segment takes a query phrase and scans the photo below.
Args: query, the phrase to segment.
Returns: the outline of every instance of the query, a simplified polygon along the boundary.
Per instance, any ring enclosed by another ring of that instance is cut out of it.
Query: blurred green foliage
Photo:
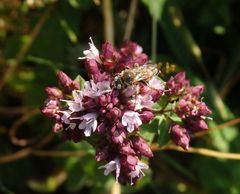
[[[0,5],[0,88],[1,92],[0,101],[0,193],[8,194],[19,193],[54,193],[58,194],[95,193],[113,193],[114,180],[111,176],[105,177],[94,159],[94,149],[85,142],[78,143],[62,142],[58,135],[51,136],[51,123],[41,115],[37,113],[31,114],[32,110],[39,109],[42,105],[46,96],[44,92],[45,86],[57,86],[55,74],[58,69],[65,71],[73,78],[80,74],[79,80],[87,79],[82,62],[77,60],[87,46],[89,36],[93,37],[94,41],[98,47],[104,40],[103,27],[103,13],[101,1],[81,0],[10,0],[1,0]],[[178,63],[178,70],[185,70],[194,84],[204,83],[206,89],[204,97],[213,111],[210,127],[215,127],[230,120],[236,119],[240,113],[240,67],[240,2],[236,0],[210,0],[206,1],[196,0],[143,0],[138,2],[136,9],[135,22],[131,37],[143,47],[145,52],[150,55],[152,34],[151,29],[152,18],[157,19],[157,61]],[[156,151],[154,158],[150,160],[151,171],[134,187],[122,186],[122,193],[151,193],[162,194],[166,193],[207,194],[240,194],[240,163],[236,161],[222,160],[172,151]],[[190,143],[195,147],[202,147],[227,152],[239,152],[240,148],[239,137],[239,124],[212,131],[200,138],[196,138]],[[130,1],[114,0],[113,4],[115,39],[117,45],[121,44],[126,25]],[[144,126],[144,135],[149,142],[158,142],[161,146],[167,144],[168,136],[167,121],[158,116],[150,125]],[[35,148],[42,151],[26,154],[29,148]],[[13,153],[17,153],[18,159],[11,158]],[[20,149],[24,152],[22,157],[18,156]],[[73,152],[77,155],[73,156],[63,155]],[[13,135],[22,141],[14,141]],[[10,158],[1,158],[10,154]]]

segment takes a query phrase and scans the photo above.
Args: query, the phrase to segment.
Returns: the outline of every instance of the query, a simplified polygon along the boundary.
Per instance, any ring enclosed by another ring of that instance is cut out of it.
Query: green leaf
[[[58,65],[50,60],[48,60],[44,58],[33,56],[27,56],[26,60],[30,62],[34,62],[33,63],[48,67],[53,70],[54,73],[56,73],[58,69],[57,70],[57,66],[61,66],[59,65]]]
[[[148,143],[151,143],[153,140],[155,136],[155,133],[143,130],[141,130],[140,133],[142,137],[146,140],[147,140]]]
[[[28,187],[35,191],[43,193],[52,193],[56,191],[61,184],[65,181],[67,177],[66,172],[62,170],[62,171],[55,172],[55,173],[42,180],[32,179],[28,180],[27,183]]]
[[[94,5],[92,1],[86,0],[68,0],[68,2],[72,7],[76,9],[81,8],[88,8],[93,5]]]
[[[212,142],[211,142],[214,147],[221,151],[226,152],[230,151],[231,145],[232,142],[238,137],[239,133],[236,127],[232,126],[228,126],[230,127],[226,127],[220,130],[215,130],[209,133],[209,134],[211,138]],[[211,128],[217,127],[216,126],[216,124],[213,120],[210,124]]]
[[[161,20],[163,9],[166,2],[166,0],[142,0],[142,1],[148,9],[150,13],[150,14],[154,19],[159,21],[160,20]]]
[[[163,95],[159,100],[159,102],[158,100],[155,104],[154,102],[153,108],[155,109],[159,109],[159,110],[165,107],[167,107],[165,106],[169,103],[169,99],[167,95]]]
[[[85,81],[83,77],[80,75],[78,75],[75,79],[74,81],[76,81],[80,83],[80,90],[83,90],[84,89],[84,85]]]
[[[175,113],[172,112],[168,114],[166,112],[165,115],[167,115],[170,120],[176,123],[181,124],[182,124],[182,119]]]
[[[60,24],[66,33],[69,39],[72,43],[77,43],[78,41],[77,35],[75,33],[67,21],[67,20],[62,17],[60,17],[59,20]]]
[[[194,65],[197,58],[198,62],[201,58],[201,52],[198,46],[193,38],[191,33],[188,28],[184,23],[182,16],[180,7],[175,2],[170,0],[166,5],[166,9],[164,9],[163,15],[162,19],[160,23],[167,40],[171,47],[177,58],[179,63],[185,67],[187,69],[188,69],[193,65]]]
[[[157,140],[160,147],[166,145],[168,142],[170,138],[169,131],[169,123],[167,119],[163,116],[162,115],[162,119],[159,124],[158,131],[158,140]]]
[[[76,191],[80,189],[86,184],[89,182],[91,183],[91,177],[94,176],[97,165],[94,159],[94,150],[92,146],[88,143],[86,141],[82,141],[78,143],[70,142],[65,142],[58,146],[58,149],[63,150],[68,150],[72,151],[74,150],[82,152],[87,154],[80,157],[57,158],[54,158],[55,163],[65,169],[68,176],[67,180],[65,184],[66,188],[70,191]]]

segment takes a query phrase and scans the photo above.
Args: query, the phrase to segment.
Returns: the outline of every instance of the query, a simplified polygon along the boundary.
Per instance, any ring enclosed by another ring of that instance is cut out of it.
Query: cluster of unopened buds
[[[153,107],[154,103],[158,102],[162,96],[167,96],[168,104],[171,104],[172,110],[182,120],[181,123],[172,122],[169,129],[173,142],[184,149],[188,149],[190,138],[193,133],[200,130],[208,130],[205,120],[211,112],[203,101],[200,96],[203,91],[203,86],[199,86],[191,87],[188,80],[186,80],[184,72],[180,72],[166,82],[158,77],[160,71],[157,66],[149,63],[148,56],[142,52],[142,48],[134,42],[126,42],[118,51],[108,42],[103,44],[101,53],[97,49],[90,38],[89,49],[83,52],[84,56],[79,59],[84,59],[85,67],[90,79],[84,82],[84,87],[81,87],[79,82],[74,81],[62,72],[58,72],[57,76],[60,88],[50,87],[45,88],[48,96],[44,106],[41,110],[43,114],[55,120],[53,131],[61,133],[64,140],[71,140],[78,142],[83,139],[87,140],[91,138],[96,140],[91,142],[96,150],[96,160],[104,164],[98,168],[103,169],[105,175],[112,173],[115,177],[117,182],[135,184],[138,179],[144,176],[144,170],[150,168],[141,160],[154,156],[150,147],[144,138],[140,136],[141,125],[151,122],[157,114],[165,111],[156,111]]]

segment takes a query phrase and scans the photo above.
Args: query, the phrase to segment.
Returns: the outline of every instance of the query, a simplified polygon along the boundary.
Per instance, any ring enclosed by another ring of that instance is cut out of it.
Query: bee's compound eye
[[[123,76],[123,78],[125,82],[130,84],[133,80],[134,78],[133,79],[134,75],[132,72],[125,72]]]
[[[117,84],[116,89],[119,90],[123,87],[122,86],[121,84]]]

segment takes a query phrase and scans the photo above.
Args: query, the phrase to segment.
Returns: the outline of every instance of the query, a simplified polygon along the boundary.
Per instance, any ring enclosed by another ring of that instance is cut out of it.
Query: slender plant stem
[[[79,157],[89,154],[89,153],[83,150],[79,151],[62,151],[54,150],[50,151],[44,150],[33,150],[31,153],[31,155],[41,157]]]
[[[15,153],[3,156],[0,157],[0,163],[6,163],[11,162],[31,156],[31,155],[39,157],[77,157],[82,156],[88,154],[90,154],[84,151],[62,151],[52,150],[54,151],[41,150],[33,149],[32,147],[28,147],[21,150]],[[152,144],[150,148],[154,151],[159,151],[172,150],[180,152],[195,154],[203,155],[204,156],[216,158],[221,159],[236,160],[240,160],[240,153],[230,153],[222,152],[204,148],[197,148],[191,147],[187,150],[183,150],[183,149],[177,146],[170,144],[165,145],[167,146],[160,147],[159,148],[157,144]]]
[[[131,37],[132,32],[134,25],[134,20],[136,13],[138,2],[138,0],[131,0],[131,3],[129,9],[128,17],[126,26],[123,40],[129,40]]]
[[[114,46],[114,27],[113,16],[112,1],[110,0],[103,0],[102,3],[103,12],[104,22],[104,32],[105,40],[113,44]]]
[[[19,139],[17,136],[17,134],[19,127],[31,117],[35,115],[40,113],[39,109],[34,109],[30,111],[25,113],[23,116],[14,122],[9,131],[9,134],[11,142],[15,145],[22,146],[26,146],[35,142],[38,138],[24,139],[23,138]]]
[[[3,86],[10,78],[13,73],[19,64],[21,64],[25,57],[28,51],[31,47],[36,38],[41,30],[43,26],[49,17],[52,10],[54,6],[52,4],[43,14],[33,29],[29,36],[29,40],[22,46],[18,53],[16,57],[16,60],[9,63],[8,66],[8,67],[5,72],[4,75],[0,81],[0,91]]]
[[[32,147],[28,147],[28,148],[21,149],[21,150],[11,154],[5,155],[0,157],[0,164],[3,163],[7,163],[15,161],[21,159],[28,157],[31,153],[33,149]]]
[[[112,185],[110,194],[121,194],[121,185],[118,183],[114,182]]]
[[[44,138],[36,145],[32,147],[30,147],[24,148],[14,153],[2,156],[0,156],[0,164],[3,163],[7,163],[22,159],[32,155],[38,157],[77,157],[82,156],[89,153],[82,151],[68,151],[54,150],[50,151],[44,150],[38,150],[52,140],[53,134],[51,133]],[[202,155],[210,157],[217,158],[233,160],[240,160],[240,153],[228,153],[202,148],[195,148],[191,147],[186,151],[179,147],[171,144],[168,144],[162,147],[159,147],[158,144],[152,144],[150,148],[154,151],[174,150],[175,151],[189,153]],[[240,117],[237,118],[217,126],[209,131],[221,129],[222,128],[240,123]],[[204,135],[208,132],[207,130],[206,133],[199,133],[196,137]]]
[[[237,118],[229,121],[228,121],[222,124],[216,126],[216,127],[208,129],[210,130],[205,131],[201,131],[194,134],[194,137],[200,137],[209,133],[210,132],[225,128],[226,127],[232,126],[237,124],[240,123],[240,117]]]
[[[180,152],[195,154],[203,155],[204,156],[216,158],[221,159],[238,160],[240,160],[240,153],[229,153],[217,151],[209,149],[203,148],[197,148],[191,147],[187,150],[184,150],[180,147],[175,145],[169,144],[168,144],[165,146],[161,147],[157,147],[157,145],[153,144],[151,147],[153,151],[157,151],[172,150]]]

